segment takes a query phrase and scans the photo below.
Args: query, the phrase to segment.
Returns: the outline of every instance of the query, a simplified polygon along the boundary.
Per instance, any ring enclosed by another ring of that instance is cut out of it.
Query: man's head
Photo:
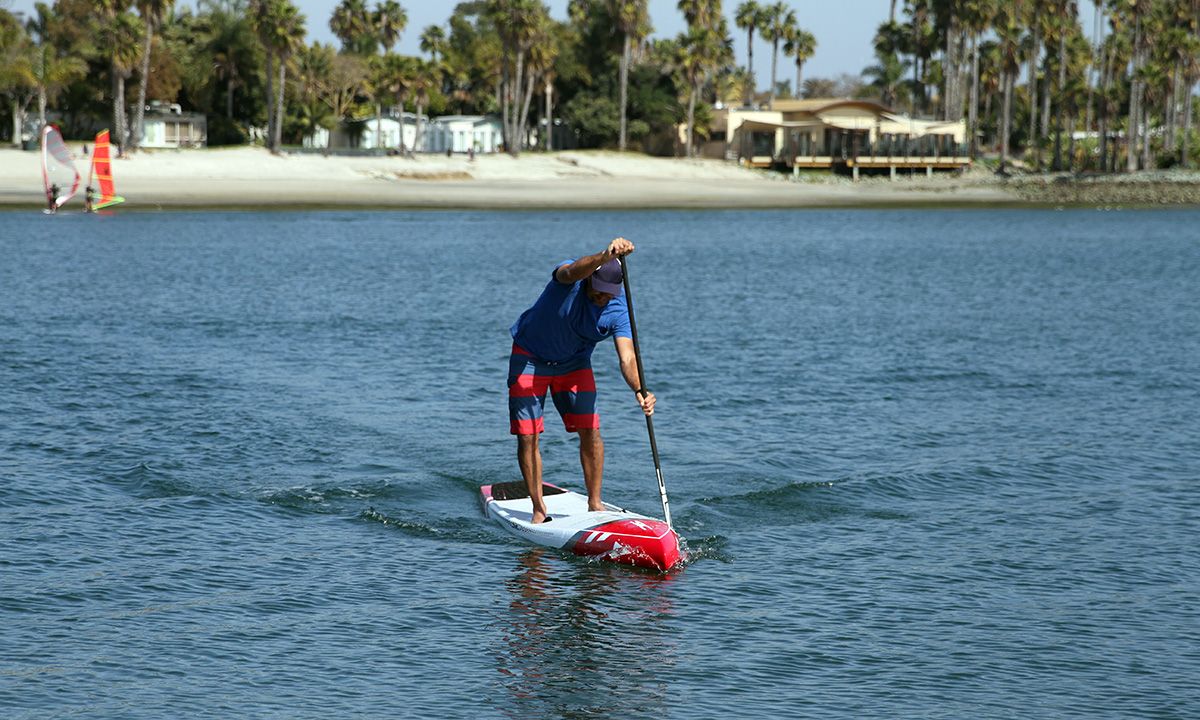
[[[589,299],[595,304],[602,307],[614,298],[623,295],[623,274],[619,259],[615,258],[606,262],[589,277],[587,292]]]

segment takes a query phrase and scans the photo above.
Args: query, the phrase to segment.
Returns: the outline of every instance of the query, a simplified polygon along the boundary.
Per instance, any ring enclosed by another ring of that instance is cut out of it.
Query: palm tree
[[[785,40],[784,49],[785,54],[795,59],[796,68],[795,97],[799,98],[802,78],[802,69],[805,62],[815,54],[817,43],[815,36],[796,25],[789,27]]]
[[[991,26],[997,11],[996,0],[967,0],[963,3],[962,14],[962,21],[966,29],[970,33],[971,49],[971,79],[968,118],[969,153],[972,160],[976,158],[979,129],[978,116],[980,96],[980,46],[982,34]]]
[[[268,144],[271,151],[277,153],[281,150],[282,128],[286,75],[288,60],[303,44],[306,34],[304,17],[290,0],[254,0],[250,10],[255,29],[267,53],[268,103]],[[278,86],[274,88],[275,98],[271,98],[272,68],[272,57],[278,63]]]
[[[211,56],[211,66],[216,78],[225,83],[225,114],[227,119],[233,120],[233,100],[235,90],[244,83],[243,72],[257,64],[254,34],[247,19],[247,0],[202,0],[200,7],[202,12],[198,44]]]
[[[431,61],[436,62],[439,60],[439,56],[444,56],[446,40],[446,36],[442,27],[437,25],[429,25],[422,33],[420,37],[420,50],[429,54]]]
[[[378,4],[373,17],[374,29],[385,51],[390,51],[396,44],[407,25],[407,15],[403,7],[395,0],[385,0]]]
[[[1127,0],[1127,8],[1131,12],[1134,31],[1132,48],[1133,56],[1131,95],[1129,104],[1127,170],[1131,172],[1138,170],[1138,150],[1140,139],[1139,126],[1142,118],[1145,89],[1142,70],[1145,63],[1145,48],[1143,26],[1144,21],[1151,8],[1151,0]],[[1145,140],[1148,146],[1149,140],[1148,136]]]
[[[362,55],[370,55],[375,51],[376,40],[372,35],[373,20],[364,0],[342,0],[335,9],[330,17],[329,26],[334,35],[342,42],[344,51]]]
[[[691,158],[694,153],[695,115],[695,107],[703,85],[714,71],[725,59],[729,53],[729,47],[719,32],[712,28],[695,24],[690,27],[687,33],[679,37],[676,64],[688,88],[686,156]]]
[[[753,48],[754,32],[763,24],[763,9],[753,0],[746,0],[737,7],[735,19],[735,23],[738,28],[747,32],[748,71],[751,81],[745,101],[745,105],[751,105],[754,93]]]
[[[764,10],[764,17],[765,23],[761,29],[762,37],[772,43],[773,50],[769,108],[773,109],[777,91],[776,82],[777,75],[776,70],[780,41],[785,39],[788,29],[797,23],[795,13],[782,2],[777,2]]]
[[[1001,123],[1001,154],[999,171],[1003,173],[1007,171],[1009,157],[1012,115],[1012,98],[1016,78],[1020,68],[1021,32],[1020,18],[1023,12],[1023,0],[1012,0],[1001,5],[1001,10],[996,18],[995,31],[999,39],[999,48],[1002,79],[1003,105]]]
[[[897,89],[902,83],[909,67],[909,61],[900,59],[896,53],[887,53],[877,50],[876,55],[878,63],[864,69],[863,74],[871,79],[871,86],[879,90],[881,104],[892,108],[897,102]]]
[[[26,108],[36,94],[37,81],[33,71],[34,46],[16,18],[11,13],[0,9],[0,92],[9,97],[13,128],[12,144],[18,148],[22,142],[23,126],[22,119]]]
[[[161,24],[166,14],[174,5],[175,0],[136,0],[136,6],[145,28],[141,72],[139,84],[138,98],[131,130],[132,136],[130,147],[139,148],[142,138],[146,97],[150,68],[153,34]]]
[[[111,136],[119,154],[126,141],[128,130],[126,115],[126,82],[140,56],[142,38],[145,28],[139,18],[128,12],[129,0],[102,0],[100,7],[102,14],[99,29],[100,46],[106,48],[111,70],[113,90],[112,129]]]
[[[619,73],[620,113],[619,136],[619,151],[625,151],[627,138],[627,102],[628,74],[631,57],[633,38],[642,28],[646,27],[648,20],[646,0],[609,0],[609,5],[618,29],[623,34],[623,47]]]
[[[527,106],[522,113],[521,101],[522,91],[526,81],[526,59],[544,20],[548,15],[548,9],[538,0],[487,0],[488,15],[496,27],[502,48],[500,75],[500,103],[503,120],[505,146],[512,156],[518,155],[524,143]]]

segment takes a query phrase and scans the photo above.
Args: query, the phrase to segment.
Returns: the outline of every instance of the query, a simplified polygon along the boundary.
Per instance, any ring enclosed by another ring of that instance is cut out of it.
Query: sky
[[[814,34],[818,42],[816,53],[804,66],[803,77],[835,77],[845,73],[857,75],[867,66],[873,64],[872,39],[878,25],[887,19],[891,0],[785,0],[796,12],[800,25]],[[446,23],[458,0],[400,0],[408,15],[408,28],[402,36],[397,51],[412,55],[419,54],[419,36],[427,25]],[[309,39],[339,45],[328,26],[330,16],[339,0],[293,0],[307,19]],[[685,24],[675,0],[649,0],[649,9],[655,37],[675,36],[684,30]],[[759,39],[756,32],[754,49],[755,73],[762,88],[770,83],[771,46]],[[734,12],[740,0],[725,0],[723,5],[733,30],[734,50],[738,64],[746,65],[746,34],[736,29],[733,23]],[[781,47],[777,75],[778,80],[794,80],[795,68],[790,59],[783,56]],[[31,12],[35,0],[0,0],[0,6],[17,11]],[[546,0],[554,18],[565,20],[568,0]],[[1092,29],[1093,4],[1085,0],[1080,5],[1080,13],[1087,33]],[[177,6],[195,6],[191,0],[178,0]],[[373,8],[374,0],[367,1]]]

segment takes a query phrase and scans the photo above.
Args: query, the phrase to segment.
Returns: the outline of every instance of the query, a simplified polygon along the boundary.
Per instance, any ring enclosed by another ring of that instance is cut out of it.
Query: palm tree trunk
[[[407,149],[404,136],[405,124],[404,113],[405,111],[406,97],[403,95],[397,97],[399,108],[398,122],[399,124],[399,145],[398,149],[402,157],[406,153]]]
[[[1069,134],[1067,141],[1067,173],[1075,173],[1075,132]],[[1072,114],[1067,115],[1067,127],[1074,128],[1076,118],[1075,113],[1079,110],[1073,110]]]
[[[1187,90],[1185,94],[1185,106],[1181,147],[1181,164],[1183,168],[1191,168],[1189,152],[1189,140],[1191,132],[1193,105],[1192,90],[1193,84],[1193,79],[1190,74],[1186,74],[1185,78]]]
[[[776,77],[778,50],[778,39],[775,39],[773,43],[772,71],[771,76],[770,99],[769,109],[773,110],[776,97]]]
[[[384,147],[384,143],[382,133],[382,104],[377,100],[375,105],[376,123],[376,138],[375,149],[380,149]]]
[[[537,78],[535,72],[530,72],[527,77],[525,93],[521,112],[519,119],[519,127],[522,139],[522,145],[525,145],[528,134],[527,130],[528,126],[528,118]]]
[[[1059,101],[1055,107],[1055,129],[1054,170],[1062,170],[1061,142],[1063,102]],[[1061,98],[1066,78],[1066,37],[1065,32],[1060,35],[1059,42],[1058,67],[1058,78],[1057,91]],[[1068,129],[1072,134],[1072,149],[1073,147],[1073,124],[1068,122]],[[1070,156],[1073,158],[1073,151]]]
[[[954,52],[954,42],[956,18],[952,17],[950,22],[951,26],[946,33],[946,41],[943,77],[944,87],[942,94],[943,100],[943,119],[947,121],[951,120],[952,108],[954,104],[954,90],[957,86],[957,59]]]
[[[1009,140],[1011,124],[1011,109],[1014,79],[1012,74],[1006,71],[1004,79],[1004,93],[1002,113],[1001,148],[1000,171],[1006,171],[1009,157]]]
[[[113,97],[112,120],[112,134],[109,136],[115,140],[114,144],[120,146],[124,138],[122,134],[123,129],[121,119],[123,101],[123,84],[120,71],[114,64],[111,68],[112,75]]]
[[[1135,17],[1135,28],[1133,50],[1133,69],[1127,137],[1127,170],[1131,172],[1136,171],[1138,167],[1138,139],[1139,133],[1138,124],[1141,118],[1141,84],[1139,80],[1141,56],[1141,17],[1138,13]]]
[[[22,142],[21,138],[23,130],[22,123],[22,113],[15,95],[12,99],[12,129],[13,127],[12,143],[13,147],[19,148]]]
[[[978,49],[979,33],[974,32],[971,39],[972,49],[972,71],[970,96],[969,120],[968,125],[970,136],[969,140],[970,156],[972,161],[976,159],[977,151],[978,118],[979,92],[979,53]]]
[[[512,97],[511,107],[512,115],[512,129],[514,137],[513,145],[510,149],[510,154],[516,157],[523,148],[524,139],[519,133],[518,120],[520,116],[520,94],[524,79],[524,49],[518,49],[516,60],[516,75],[510,87],[510,93]]]
[[[1167,152],[1173,154],[1175,150],[1177,141],[1177,109],[1179,102],[1179,80],[1182,70],[1181,65],[1178,61],[1171,71],[1169,78],[1169,90],[1164,115],[1167,124],[1166,147]]]
[[[545,107],[545,115],[547,127],[545,142],[545,150],[550,153],[553,149],[552,135],[553,131],[553,117],[552,110],[553,84],[547,74],[544,87]]]
[[[748,43],[747,47],[748,55],[748,76],[749,83],[746,89],[746,106],[752,106],[756,87],[755,78],[753,68],[753,44],[754,26],[752,23],[748,31]]]
[[[689,95],[687,133],[686,156],[689,158],[693,157],[694,141],[694,124],[696,97],[699,91],[697,86],[693,84]]]
[[[415,104],[416,114],[414,138],[414,142],[412,150],[414,153],[419,151],[421,146],[422,132],[422,128],[421,119],[423,107],[423,103],[419,101]]]
[[[133,123],[131,130],[132,138],[130,145],[135,150],[140,148],[143,137],[144,127],[144,118],[149,70],[151,55],[153,31],[153,22],[149,20],[146,24],[146,34],[139,85],[138,102],[135,108]]]
[[[279,81],[276,90],[276,119],[272,147],[273,151],[277,153],[281,151],[281,141],[284,104],[286,69],[286,62],[287,58],[282,54],[280,54],[279,61]]]
[[[1097,109],[1097,123],[1099,135],[1099,151],[1098,156],[1100,172],[1108,172],[1108,166],[1108,106],[1107,95],[1110,81],[1109,62],[1107,49],[1103,54],[1099,77],[1099,103]]]
[[[631,49],[631,35],[625,32],[623,44],[623,52],[620,65],[620,115],[619,138],[619,150],[623,152],[627,146],[627,97],[628,77]]]
[[[274,55],[268,47],[266,53],[266,70],[265,74],[266,82],[266,96],[267,124],[266,135],[264,138],[264,144],[269,150],[273,134],[275,119],[274,93],[273,89],[274,85]]]
[[[798,61],[796,64],[796,82],[794,90],[794,97],[798,99],[802,96],[800,91],[802,79],[802,73],[803,63]]]
[[[1149,131],[1150,123],[1150,104],[1144,97],[1141,103],[1142,119],[1141,124],[1145,131],[1142,141],[1142,159],[1141,168],[1149,170],[1153,167],[1152,145]]]
[[[1033,30],[1033,44],[1028,65],[1028,87],[1030,110],[1028,141],[1032,148],[1035,148],[1035,159],[1036,165],[1040,170],[1040,143],[1037,134],[1038,104],[1039,99],[1038,90],[1038,63],[1041,53],[1041,46],[1040,29],[1035,18]]]
[[[227,82],[226,97],[226,107],[227,119],[232,120],[233,118],[233,93],[235,85],[232,81]]]
[[[39,86],[38,91],[39,125],[39,134],[46,124],[47,96],[46,91],[44,86]]]

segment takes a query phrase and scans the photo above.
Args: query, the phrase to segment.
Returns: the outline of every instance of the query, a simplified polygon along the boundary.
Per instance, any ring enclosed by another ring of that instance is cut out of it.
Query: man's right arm
[[[568,285],[572,284],[590,276],[602,265],[612,259],[625,256],[633,252],[634,244],[621,236],[613,240],[606,249],[600,252],[580,258],[569,264],[561,266],[555,271],[555,279],[560,283]]]

